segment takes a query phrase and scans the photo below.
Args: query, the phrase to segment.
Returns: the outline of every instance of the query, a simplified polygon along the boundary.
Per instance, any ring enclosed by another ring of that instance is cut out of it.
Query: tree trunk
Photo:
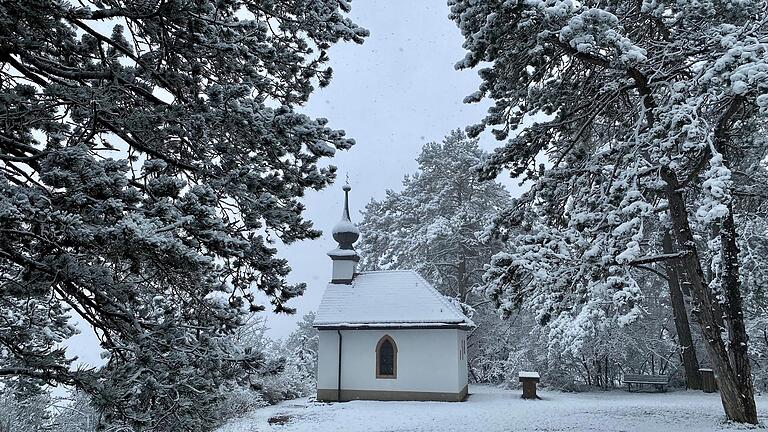
[[[699,371],[699,364],[692,338],[685,302],[681,288],[679,275],[677,269],[678,264],[672,260],[668,260],[665,265],[670,297],[677,334],[678,341],[686,377],[687,387],[691,389],[701,389],[701,377]],[[673,239],[668,229],[663,236],[662,245],[664,254],[670,254],[674,253]]]
[[[582,364],[585,370],[586,374],[586,384],[591,387],[592,385],[591,375],[591,371],[587,362],[583,354],[582,355]]]
[[[600,359],[596,356],[593,362],[595,365],[595,382],[597,387],[604,387],[602,380],[602,367]]]
[[[463,246],[462,247],[462,251],[457,271],[458,288],[459,300],[463,303],[467,303],[467,299],[469,291],[468,287],[467,278],[467,266],[466,261],[467,261]]]
[[[732,206],[728,204],[728,215],[723,219],[721,227],[722,259],[723,264],[722,285],[726,301],[724,309],[729,338],[729,353],[732,364],[741,388],[749,389],[750,395],[753,390],[753,385],[747,347],[748,337],[744,321],[739,272],[737,236],[733,216]],[[750,408],[755,418],[757,417],[755,404],[752,398]]]
[[[724,328],[727,326],[724,320],[724,312],[722,309],[722,305],[720,301],[714,301],[714,315],[719,327]],[[714,224],[711,235],[710,240],[720,236],[721,229],[718,224]],[[714,280],[715,276],[713,272],[711,260],[709,263],[705,263],[709,275],[708,280],[710,281]],[[715,299],[726,297],[720,291],[717,291],[713,292]],[[720,286],[716,288],[720,290]]]
[[[691,228],[689,224],[686,206],[676,174],[668,168],[664,168],[660,171],[665,184],[665,192],[669,205],[669,212],[679,250],[687,252],[679,261],[686,275],[694,302],[694,312],[706,342],[707,350],[712,361],[726,415],[730,420],[743,423],[758,424],[753,389],[748,362],[741,363],[742,353],[746,355],[746,339],[737,339],[740,344],[739,350],[732,353],[735,361],[731,363],[731,358],[721,335],[721,329],[714,314],[715,308],[710,288],[705,282],[703,271]],[[729,311],[728,324],[736,329],[743,328],[743,318],[739,288],[725,282],[729,298],[733,297],[734,302],[729,302]],[[729,277],[734,278],[738,286],[737,256],[726,256],[731,262],[725,266],[731,266]],[[723,238],[724,242],[735,242],[735,235],[731,238]],[[735,342],[734,337],[738,338],[743,335],[731,335],[731,345]],[[727,254],[733,250],[729,246]]]

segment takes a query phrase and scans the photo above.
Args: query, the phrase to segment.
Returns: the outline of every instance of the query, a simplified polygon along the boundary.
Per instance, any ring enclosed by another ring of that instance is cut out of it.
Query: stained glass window
[[[395,348],[392,342],[389,338],[385,338],[379,345],[378,356],[378,367],[377,376],[395,376]]]

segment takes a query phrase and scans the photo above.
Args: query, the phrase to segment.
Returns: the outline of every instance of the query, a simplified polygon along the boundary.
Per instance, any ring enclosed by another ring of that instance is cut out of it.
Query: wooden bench
[[[631,384],[637,384],[640,388],[644,385],[652,385],[662,391],[666,391],[666,387],[669,383],[669,375],[651,375],[629,374],[624,374],[623,382],[627,385],[629,391],[631,391]]]

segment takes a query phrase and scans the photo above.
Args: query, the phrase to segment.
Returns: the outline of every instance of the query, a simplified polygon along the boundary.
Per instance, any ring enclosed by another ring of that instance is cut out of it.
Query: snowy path
[[[361,401],[333,404],[310,403],[306,398],[288,401],[278,405],[257,410],[240,419],[221,428],[219,432],[315,431],[320,432],[421,432],[426,431],[449,432],[570,431],[627,431],[696,432],[750,429],[743,426],[723,423],[724,417],[718,394],[706,394],[695,391],[675,391],[664,393],[629,393],[622,391],[578,393],[541,392],[542,401],[527,401],[519,399],[519,391],[506,391],[484,386],[474,386],[469,389],[472,394],[465,403],[427,402],[393,402]],[[768,397],[758,397],[757,402],[762,424],[768,424]],[[270,425],[267,419],[282,415],[289,415],[290,421],[284,425]]]

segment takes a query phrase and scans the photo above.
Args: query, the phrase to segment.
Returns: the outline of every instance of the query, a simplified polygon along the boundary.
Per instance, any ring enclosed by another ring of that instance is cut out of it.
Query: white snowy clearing
[[[433,431],[446,432],[482,431],[487,432],[534,431],[622,431],[697,432],[731,430],[764,429],[726,423],[718,393],[706,394],[699,391],[672,391],[664,393],[612,391],[608,392],[569,393],[540,391],[541,401],[528,401],[520,399],[520,391],[508,391],[486,386],[471,386],[469,399],[464,403],[441,402],[395,402],[361,401],[328,404],[311,402],[308,398],[297,399],[253,411],[246,416],[220,428],[218,432],[316,431],[413,432]],[[768,410],[768,397],[757,396],[758,411],[765,414]],[[761,415],[761,425],[768,423],[768,418]]]

